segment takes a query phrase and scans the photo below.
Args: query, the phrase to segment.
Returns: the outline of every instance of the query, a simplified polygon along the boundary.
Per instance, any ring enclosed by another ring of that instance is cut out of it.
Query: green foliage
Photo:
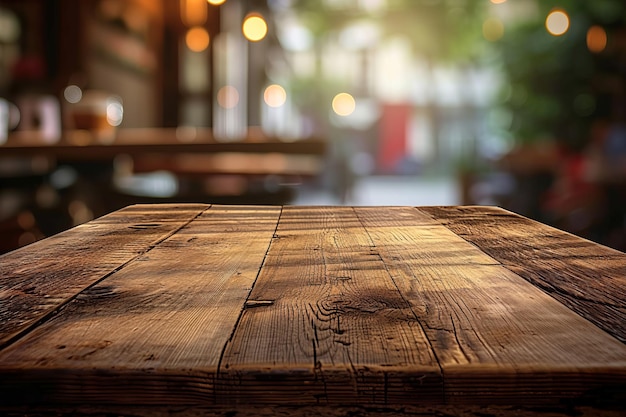
[[[355,7],[341,7],[341,3],[354,6],[358,4],[357,0],[338,1],[333,4],[323,0],[293,0],[292,7],[299,20],[313,34],[317,58],[316,69],[308,78],[291,77],[287,86],[296,105],[310,116],[316,119],[316,124],[323,127],[328,124],[328,106],[336,93],[345,89],[346,79],[334,79],[332,75],[322,74],[320,57],[319,53],[329,39],[336,39],[343,29],[364,21],[373,22],[379,27],[381,43],[391,39],[400,38],[408,42],[414,55],[432,63],[441,62],[454,62],[474,60],[482,51],[482,25],[487,0],[387,0],[384,8],[379,10],[367,10]]]
[[[560,141],[569,148],[578,148],[585,145],[591,124],[597,117],[601,117],[599,101],[603,92],[598,89],[598,78],[606,75],[599,72],[599,62],[612,53],[593,54],[587,48],[586,40],[587,30],[593,25],[602,25],[609,33],[609,41],[614,27],[624,27],[626,9],[622,0],[565,0],[558,2],[537,2],[540,12],[535,19],[507,28],[504,37],[497,45],[505,77],[508,83],[506,90],[502,95],[502,105],[513,114],[512,133],[518,142],[532,142],[547,138]],[[545,27],[545,18],[553,7],[557,5],[568,13],[570,20],[570,29],[562,36],[550,36]]]
[[[478,53],[476,48],[481,37],[482,18],[487,1],[483,0],[388,0],[385,9],[379,12],[371,13],[361,9],[332,7],[322,0],[296,0],[294,4],[294,8],[304,23],[319,40],[361,19],[372,19],[380,25],[384,37],[402,36],[408,39],[417,55],[437,60],[453,60],[471,57]]]

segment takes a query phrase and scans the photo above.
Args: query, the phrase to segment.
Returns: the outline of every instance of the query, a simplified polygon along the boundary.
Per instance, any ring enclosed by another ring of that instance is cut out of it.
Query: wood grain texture
[[[161,404],[174,405],[214,403],[213,382],[224,345],[231,334],[263,261],[280,214],[280,207],[257,208],[213,206],[178,232],[80,295],[56,316],[0,353],[0,399],[3,403],[100,404]]]
[[[623,389],[626,379],[626,346],[498,263],[477,248],[438,223],[424,223],[424,215],[415,209],[407,208],[380,209],[376,208],[361,208],[356,211],[369,233],[397,286],[410,303],[423,326],[443,371],[447,403],[542,403],[583,396],[592,389]]]
[[[622,307],[623,254],[588,242],[562,237],[569,250],[559,248],[560,232],[532,222],[517,224],[519,217],[495,208],[336,207],[278,207],[183,205],[133,206],[0,258],[1,315],[7,341],[0,348],[0,411],[45,407],[93,409],[115,415],[121,409],[138,414],[163,410],[167,415],[220,414],[232,417],[234,409],[296,414],[332,409],[352,416],[386,409],[390,416],[412,409],[417,416],[432,410],[437,415],[531,415],[557,409],[577,412],[586,406],[623,411],[626,403],[626,344],[577,312],[586,293],[584,276],[576,275],[578,292],[572,290],[572,275],[597,268],[607,289],[588,282],[595,301]],[[462,227],[466,208],[478,226],[493,218],[497,226]],[[546,281],[539,286],[517,271],[535,270]],[[548,260],[530,251],[531,244],[553,253]],[[548,281],[555,291],[569,303],[545,291]],[[46,294],[54,294],[56,302],[46,305]],[[509,254],[519,249],[530,259]]]
[[[430,214],[439,222],[501,263],[508,269],[514,272],[623,342],[626,342],[626,254],[592,242],[496,207],[425,207],[419,209]]]
[[[0,263],[0,348],[8,344],[41,321],[49,317],[79,293],[150,249],[185,225],[209,207],[208,205],[156,205],[152,206],[131,206],[2,256]]]
[[[63,416],[80,417],[409,417],[578,417],[624,417],[623,410],[585,406],[562,405],[546,407],[540,407],[528,405],[515,406],[505,405],[440,405],[413,406],[409,405],[378,407],[351,405],[345,406],[265,406],[197,407],[177,407],[173,409],[165,407],[125,406],[113,405],[105,407],[91,406],[57,408],[27,407],[17,407],[1,409],[3,417],[59,417]]]
[[[320,208],[288,207],[283,210],[280,223],[260,275],[250,296],[250,300],[269,300],[271,304],[245,310],[240,322],[226,348],[220,372],[218,392],[225,403],[342,404],[368,405],[407,402],[430,403],[442,401],[441,371],[429,343],[409,304],[401,295],[391,279],[387,267],[352,208]]]

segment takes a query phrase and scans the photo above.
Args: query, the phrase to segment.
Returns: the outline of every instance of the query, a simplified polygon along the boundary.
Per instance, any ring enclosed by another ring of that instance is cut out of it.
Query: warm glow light
[[[23,230],[27,230],[31,229],[36,226],[36,221],[34,215],[29,211],[23,211],[17,216],[17,220],[18,224]]]
[[[187,47],[192,51],[197,52],[201,52],[207,49],[209,45],[210,41],[209,35],[206,29],[202,27],[193,27],[187,31],[185,39]]]
[[[264,100],[267,105],[271,107],[279,107],[283,105],[286,101],[286,92],[282,86],[274,84],[267,87],[264,92]]]
[[[591,52],[597,53],[601,52],[606,48],[607,42],[607,35],[605,30],[600,26],[595,25],[589,28],[587,33],[586,40],[588,48]]]
[[[490,42],[494,42],[502,38],[504,34],[504,26],[501,20],[494,18],[490,17],[484,21],[482,29],[484,38]]]
[[[239,102],[239,93],[235,87],[230,85],[226,85],[219,89],[217,96],[217,102],[222,108],[229,109],[236,107]]]
[[[332,108],[335,113],[340,116],[347,116],[353,113],[356,107],[356,103],[354,97],[347,93],[339,93],[333,98],[332,103]]]
[[[551,35],[558,36],[563,35],[569,28],[570,23],[569,18],[566,12],[562,10],[554,10],[549,13],[546,19],[545,24],[546,28]]]
[[[243,23],[242,28],[243,33],[245,37],[249,40],[254,42],[262,40],[266,36],[268,29],[267,24],[263,18],[263,17],[257,14],[251,14],[246,17]]]
[[[181,13],[181,17],[184,24],[188,27],[190,27],[202,25],[206,22],[208,14],[207,11],[207,3],[203,0],[181,0],[181,6],[180,4]]]
[[[209,4],[216,6],[223,4],[227,0],[207,0]]]

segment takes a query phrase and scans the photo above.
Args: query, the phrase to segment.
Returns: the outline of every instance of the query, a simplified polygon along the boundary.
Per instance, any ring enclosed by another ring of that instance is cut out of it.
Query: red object
[[[46,71],[45,61],[41,57],[34,55],[31,56],[23,56],[15,63],[12,69],[12,78],[16,81],[32,81],[45,79]]]
[[[380,129],[380,136],[378,160],[378,167],[381,172],[386,173],[390,173],[394,172],[401,161],[406,155],[407,145],[408,128],[411,111],[411,106],[407,104],[383,104],[382,111]]]

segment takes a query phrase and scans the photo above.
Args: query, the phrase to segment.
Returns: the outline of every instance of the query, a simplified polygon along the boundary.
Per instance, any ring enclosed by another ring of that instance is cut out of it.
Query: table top
[[[13,134],[8,142],[0,145],[0,161],[17,158],[38,158],[40,166],[42,158],[54,161],[43,164],[52,166],[56,163],[112,163],[121,156],[131,160],[134,174],[167,170],[181,177],[197,177],[204,178],[208,175],[228,175],[251,176],[279,175],[283,177],[308,177],[318,175],[322,168],[323,159],[327,152],[327,144],[324,139],[316,137],[289,140],[265,136],[257,129],[249,128],[247,135],[237,140],[220,140],[214,137],[210,128],[187,128],[180,134],[180,129],[168,128],[125,128],[119,130],[114,140],[106,143],[97,142],[85,130],[66,131],[64,136],[59,142],[47,144],[29,136],[29,132],[20,132],[22,135]],[[29,161],[26,165],[32,171],[33,162]]]
[[[133,205],[0,257],[0,409],[25,406],[151,406],[173,408],[257,406],[462,407],[491,405],[503,407],[590,406],[605,410],[624,410],[626,395],[626,255],[496,207],[357,207],[225,206],[198,204]]]
[[[175,128],[125,128],[118,131],[114,140],[106,143],[97,142],[85,131],[68,131],[58,143],[47,144],[40,140],[32,140],[27,133],[22,135],[21,141],[12,137],[7,143],[0,145],[0,156],[5,157],[30,156],[34,155],[61,158],[65,160],[104,160],[123,154],[134,156],[151,155],[237,153],[254,154],[276,153],[288,155],[324,155],[327,147],[325,141],[319,138],[310,138],[288,141],[263,136],[255,131],[239,140],[217,140],[208,128],[192,128],[191,137],[181,136]]]

